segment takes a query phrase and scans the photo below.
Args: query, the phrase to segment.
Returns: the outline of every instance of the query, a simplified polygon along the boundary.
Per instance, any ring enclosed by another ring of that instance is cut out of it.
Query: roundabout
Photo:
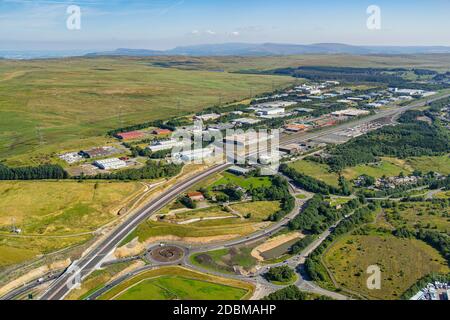
[[[147,258],[152,261],[161,264],[175,264],[183,259],[186,253],[186,249],[173,245],[169,245],[161,246],[161,245],[156,247],[150,248],[146,255]]]

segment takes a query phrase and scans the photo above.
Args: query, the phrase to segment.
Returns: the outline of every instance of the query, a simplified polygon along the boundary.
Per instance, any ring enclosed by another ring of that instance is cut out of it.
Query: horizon
[[[343,3],[327,0],[310,3],[306,1],[282,0],[258,6],[256,0],[243,2],[235,0],[226,1],[184,0],[125,1],[121,0],[103,1],[82,0],[76,1],[60,0],[54,1],[0,0],[0,51],[103,51],[121,48],[130,48],[154,50],[164,50],[180,47],[207,44],[240,43],[314,44],[319,43],[340,43],[358,46],[450,46],[450,40],[446,32],[450,27],[446,12],[450,11],[450,1],[432,0],[432,6],[429,2],[400,0],[393,3],[383,0],[374,2],[350,0]],[[380,28],[368,29],[367,22],[372,15],[369,8],[375,4],[380,10]],[[68,29],[68,20],[74,12],[68,7],[72,5],[78,6],[80,13],[80,28]]]

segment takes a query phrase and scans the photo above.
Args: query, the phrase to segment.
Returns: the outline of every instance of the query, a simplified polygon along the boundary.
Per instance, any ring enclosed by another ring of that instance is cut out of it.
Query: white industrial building
[[[284,108],[298,104],[298,102],[290,101],[275,101],[273,102],[268,102],[259,104],[254,107],[256,109],[261,109],[280,108]]]
[[[68,153],[60,155],[59,158],[64,161],[65,161],[69,164],[72,164],[80,161],[84,158],[77,152],[71,152],[73,153]]]
[[[176,146],[182,145],[181,144],[181,142],[174,140],[168,140],[166,141],[159,141],[149,146],[148,149],[153,152],[155,152],[165,150],[169,150]]]
[[[258,123],[262,121],[261,120],[250,118],[240,118],[238,119],[232,120],[232,123],[238,125],[253,125]]]
[[[366,110],[351,109],[347,109],[345,110],[337,111],[332,113],[332,115],[338,117],[342,116],[351,117],[355,117],[359,116],[366,115],[370,114],[370,112]]]
[[[197,149],[181,152],[175,155],[174,156],[174,160],[179,160],[183,162],[190,162],[200,160],[204,160],[208,159],[213,156],[213,149],[211,148],[206,148],[204,149]]]
[[[285,109],[283,108],[272,108],[274,109],[270,109],[260,110],[256,112],[256,115],[261,116],[267,116],[280,115],[285,113]]]
[[[109,158],[111,159],[98,160],[94,162],[94,165],[103,170],[112,170],[124,168],[127,166],[127,163],[124,161],[117,158]]]
[[[274,136],[265,132],[249,132],[247,133],[230,135],[225,137],[223,141],[226,144],[231,145],[242,146],[240,147],[247,146],[251,146],[260,144],[265,143],[270,140],[274,138]]]
[[[221,115],[217,114],[205,114],[203,115],[198,115],[194,117],[195,120],[210,121],[215,120],[221,117]]]

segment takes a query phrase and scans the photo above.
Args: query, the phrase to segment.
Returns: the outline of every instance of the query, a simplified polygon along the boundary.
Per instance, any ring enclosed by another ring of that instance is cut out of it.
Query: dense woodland
[[[292,179],[295,184],[299,187],[305,190],[313,193],[317,193],[326,195],[331,194],[343,194],[343,190],[341,188],[337,188],[329,185],[322,181],[316,179],[307,175],[301,173],[290,167],[286,164],[282,164],[280,167],[280,172]]]
[[[278,267],[274,267],[269,269],[269,271],[265,274],[265,278],[269,281],[283,282],[287,282],[292,281],[295,277],[295,271],[287,266],[280,266]]]
[[[300,230],[305,231],[310,234],[316,235],[323,232],[343,217],[351,213],[365,203],[364,199],[360,199],[356,198],[343,205],[339,210],[329,205],[321,195],[315,195],[312,199],[308,201],[302,213],[298,215],[290,222],[289,227],[292,230]]]
[[[424,112],[412,111],[408,111],[398,120],[401,124],[397,126],[388,126],[351,140],[344,144],[331,148],[329,151],[330,156],[325,159],[318,160],[316,157],[310,157],[309,160],[324,162],[330,166],[332,170],[338,172],[345,168],[375,162],[382,156],[389,156],[403,159],[408,157],[421,156],[432,156],[444,154],[450,152],[450,146],[449,133],[437,125],[417,120],[418,116],[425,116]]]
[[[325,296],[317,296],[304,292],[300,291],[300,290],[296,285],[292,285],[285,288],[279,290],[270,294],[261,300],[270,300],[277,301],[275,300],[283,301],[294,300],[292,301],[313,300],[330,300],[332,299]]]

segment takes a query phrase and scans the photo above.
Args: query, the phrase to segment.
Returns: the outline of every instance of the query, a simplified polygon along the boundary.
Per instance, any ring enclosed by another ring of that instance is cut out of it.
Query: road
[[[78,278],[83,279],[98,267],[99,267],[104,258],[112,252],[128,234],[130,234],[138,225],[167,204],[179,195],[197,183],[218,172],[225,170],[230,165],[225,163],[215,166],[187,181],[179,183],[167,191],[158,199],[152,201],[142,209],[118,227],[104,240],[89,253],[78,261],[74,262],[68,270],[58,279],[49,288],[41,297],[42,300],[58,300],[62,299],[69,293],[73,286],[74,279]],[[303,134],[295,134],[282,137],[280,140],[281,145],[286,145],[295,142],[305,142],[309,140],[318,138],[365,123],[371,122],[379,119],[400,114],[408,110],[423,106],[430,102],[440,100],[449,97],[449,94],[423,102],[417,102],[407,106],[383,111],[371,116],[354,121],[342,124],[335,127],[324,129],[318,132]],[[251,239],[243,239],[234,243],[234,245],[245,243]],[[259,236],[263,237],[266,230]]]
[[[75,279],[82,279],[86,277],[100,265],[103,259],[111,253],[120,243],[128,235],[142,222],[146,220],[151,215],[156,212],[189,188],[206,178],[229,167],[229,164],[219,164],[199,174],[187,181],[180,182],[168,190],[159,198],[152,201],[117,228],[104,240],[95,248],[89,253],[78,261],[74,262],[64,274],[52,284],[48,290],[42,295],[41,300],[59,300],[64,298],[70,291],[74,285]]]

